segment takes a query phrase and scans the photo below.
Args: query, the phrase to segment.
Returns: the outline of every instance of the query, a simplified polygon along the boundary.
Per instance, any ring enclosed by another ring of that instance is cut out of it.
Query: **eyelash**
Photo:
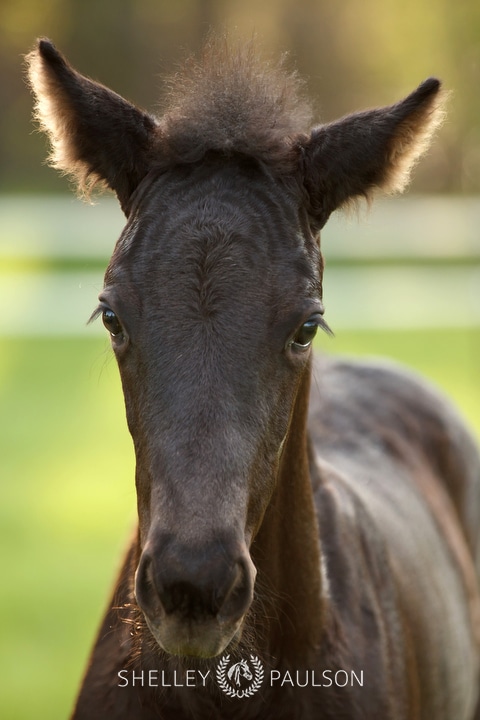
[[[87,325],[91,324],[101,316],[103,312],[106,308],[106,306],[100,305],[93,311],[87,322]]]

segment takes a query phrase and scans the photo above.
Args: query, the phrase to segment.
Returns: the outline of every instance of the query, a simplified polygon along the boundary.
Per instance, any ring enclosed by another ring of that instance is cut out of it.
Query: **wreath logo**
[[[226,655],[219,661],[216,671],[217,682],[222,691],[230,697],[243,698],[250,697],[259,690],[262,684],[264,676],[264,670],[260,661],[257,656],[250,655],[250,662],[244,659],[230,664],[230,655]]]

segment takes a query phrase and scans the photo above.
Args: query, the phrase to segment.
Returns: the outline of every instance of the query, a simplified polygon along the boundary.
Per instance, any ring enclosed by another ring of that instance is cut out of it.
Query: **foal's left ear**
[[[443,120],[444,94],[438,79],[430,78],[424,82],[412,93],[397,104],[350,115],[335,122],[314,128],[309,138],[300,143],[303,156],[303,180],[310,199],[309,211],[316,226],[322,228],[332,211],[362,196],[368,200],[377,188],[387,192],[402,191],[408,183],[411,170],[417,160],[429,146],[433,133]]]
[[[107,88],[81,75],[72,68],[49,40],[41,39],[34,50],[26,58],[30,84],[36,96],[36,117],[50,138],[52,149],[49,159],[52,165],[73,178],[80,192],[87,195],[96,184],[107,186],[116,192],[123,209],[127,213],[129,197],[149,170],[156,142],[157,127],[154,119]]]

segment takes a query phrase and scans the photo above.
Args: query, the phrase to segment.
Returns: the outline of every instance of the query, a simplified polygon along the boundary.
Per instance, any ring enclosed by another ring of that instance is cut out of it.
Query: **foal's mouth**
[[[145,614],[145,619],[148,627],[159,647],[170,655],[203,659],[212,658],[221,654],[231,642],[239,639],[244,617],[233,623],[220,621],[216,618],[200,620],[186,620],[174,617],[167,617],[157,621],[153,621]]]

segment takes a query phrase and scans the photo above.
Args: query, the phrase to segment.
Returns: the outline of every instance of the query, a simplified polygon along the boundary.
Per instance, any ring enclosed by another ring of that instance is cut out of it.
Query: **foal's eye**
[[[122,327],[120,322],[117,316],[111,309],[105,308],[102,313],[102,317],[103,323],[105,327],[110,333],[114,337],[122,333]]]
[[[304,323],[299,329],[291,341],[292,346],[300,350],[308,348],[316,335],[318,328],[318,320],[314,318],[311,318]]]

